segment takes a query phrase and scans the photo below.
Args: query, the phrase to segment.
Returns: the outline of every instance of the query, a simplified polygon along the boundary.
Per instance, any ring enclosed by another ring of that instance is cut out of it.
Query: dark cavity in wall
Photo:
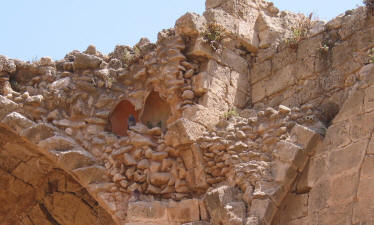
[[[117,135],[122,136],[127,136],[128,125],[128,121],[130,116],[132,114],[137,122],[139,121],[139,115],[134,106],[132,103],[126,100],[124,100],[119,103],[111,114],[109,119],[111,127],[111,131]]]
[[[330,126],[332,121],[338,113],[339,113],[340,109],[339,105],[333,102],[329,102],[324,104],[321,106],[321,113],[322,118],[320,118],[323,123],[328,127]]]
[[[152,128],[157,126],[159,127],[165,132],[167,128],[167,121],[170,115],[170,108],[168,104],[163,100],[157,92],[152,91],[148,96],[147,98],[141,118],[141,120],[148,128]]]

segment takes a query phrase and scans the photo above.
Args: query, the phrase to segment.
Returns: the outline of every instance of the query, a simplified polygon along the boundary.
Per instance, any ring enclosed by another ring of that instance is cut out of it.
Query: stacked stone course
[[[287,42],[294,34],[291,28],[307,18],[302,15],[279,11],[270,2],[235,0],[207,0],[205,14],[187,13],[176,22],[175,28],[160,31],[156,45],[143,38],[134,47],[118,46],[108,56],[98,52],[93,45],[83,52],[75,51],[68,53],[64,59],[55,61],[48,57],[30,63],[0,56],[0,184],[5,187],[0,197],[11,204],[0,208],[0,224],[47,224],[206,225],[358,224],[371,222],[370,193],[372,141],[372,124],[373,64],[369,64],[367,50],[374,46],[372,38],[373,19],[364,6],[346,13],[329,22],[311,21],[308,35],[290,46]],[[16,201],[6,199],[6,191],[17,190],[14,196],[36,195],[45,197],[31,198],[19,212]],[[90,217],[86,220],[71,216],[71,210],[63,211],[70,201]],[[214,46],[205,34],[210,23],[219,28]],[[44,160],[49,170],[41,172],[37,159]],[[27,187],[24,191],[12,184],[19,180]],[[58,181],[49,178],[49,173],[60,173]],[[83,193],[68,189],[72,185],[76,186]],[[128,123],[131,114],[136,123]],[[32,191],[40,187],[46,187],[39,192]],[[52,205],[50,196],[57,201]],[[38,173],[47,178],[39,179]]]

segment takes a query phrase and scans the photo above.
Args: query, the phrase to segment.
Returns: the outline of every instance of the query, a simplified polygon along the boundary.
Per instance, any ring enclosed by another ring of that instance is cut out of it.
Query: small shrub
[[[291,31],[292,31],[291,37],[287,38],[284,42],[292,48],[297,48],[299,42],[307,37],[312,26],[312,21],[313,13],[310,13],[308,17],[303,16],[305,15],[300,15],[299,19],[294,27],[291,27]]]
[[[374,64],[374,48],[371,48],[369,51],[368,55],[369,59],[369,63],[372,64]]]
[[[214,51],[217,51],[220,47],[220,43],[224,36],[225,36],[226,32],[225,28],[220,25],[215,23],[211,23],[210,25],[209,23],[205,31],[202,33],[204,41],[206,41]]]
[[[236,117],[238,116],[238,112],[234,109],[232,109],[230,110],[226,112],[225,112],[223,116],[226,120],[231,118],[232,117]]]

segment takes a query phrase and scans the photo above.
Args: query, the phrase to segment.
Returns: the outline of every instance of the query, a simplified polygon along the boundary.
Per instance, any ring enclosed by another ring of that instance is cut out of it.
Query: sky
[[[98,50],[106,54],[112,51],[116,45],[127,45],[132,46],[138,42],[141,37],[147,37],[154,43],[157,39],[157,33],[163,29],[173,27],[177,19],[187,12],[194,12],[202,14],[205,9],[205,0],[72,0],[0,0],[0,19],[1,23],[0,34],[0,55],[5,55],[11,58],[18,58],[24,60],[34,60],[44,56],[49,56],[56,60],[64,57],[66,53],[76,49],[83,51],[91,44],[95,45]],[[328,20],[349,9],[362,5],[360,0],[315,0],[311,1],[301,0],[274,0],[275,6],[282,10],[286,10],[308,14],[312,12],[321,19]]]

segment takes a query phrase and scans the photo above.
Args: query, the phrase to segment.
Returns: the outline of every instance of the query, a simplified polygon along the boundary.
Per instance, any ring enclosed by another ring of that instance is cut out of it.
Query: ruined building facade
[[[118,46],[108,55],[103,55],[90,45],[85,52],[73,51],[61,60],[54,61],[47,57],[34,62],[25,62],[0,55],[0,224],[7,225],[258,225],[374,225],[374,141],[372,137],[374,126],[374,18],[370,9],[363,7],[348,11],[328,22],[315,21],[302,15],[280,11],[271,3],[260,0],[207,0],[204,15],[188,13],[177,20],[174,28],[160,31],[156,45],[143,38],[135,47]]]

